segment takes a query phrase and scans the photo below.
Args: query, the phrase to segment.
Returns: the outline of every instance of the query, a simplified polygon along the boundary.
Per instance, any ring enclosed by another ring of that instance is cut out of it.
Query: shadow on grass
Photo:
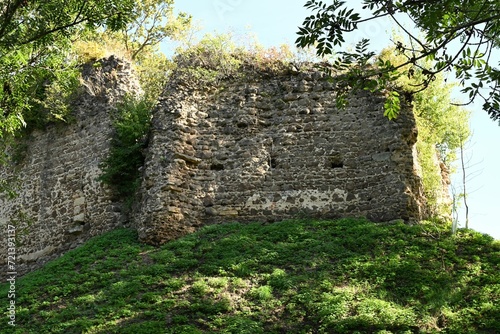
[[[344,219],[333,221],[297,220],[271,224],[230,224],[209,226],[196,233],[169,243],[158,249],[137,243],[134,231],[118,230],[96,239],[19,281],[18,333],[210,333],[422,333],[442,331],[449,333],[494,333],[500,326],[500,308],[497,302],[500,298],[500,245],[491,238],[472,231],[462,231],[456,236],[450,236],[447,227],[426,223],[414,227],[402,224],[380,225],[365,220]]]

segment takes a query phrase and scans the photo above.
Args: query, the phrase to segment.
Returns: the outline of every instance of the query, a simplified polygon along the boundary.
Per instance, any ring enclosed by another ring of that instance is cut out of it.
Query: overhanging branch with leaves
[[[348,5],[346,1],[335,0],[329,5],[322,1],[310,0],[304,6],[316,14],[307,17],[299,28],[296,46],[316,48],[318,56],[334,55],[333,68],[343,75],[334,79],[338,86],[351,89],[364,89],[383,92],[387,90],[393,77],[404,75],[411,76],[417,71],[423,74],[421,81],[415,85],[415,91],[426,89],[438,73],[453,72],[463,88],[462,92],[467,94],[470,103],[478,97],[483,98],[483,108],[493,120],[500,120],[500,70],[491,64],[493,55],[500,45],[500,2],[491,0],[476,1],[472,0],[455,0],[433,1],[409,0],[405,1],[391,0],[361,0],[364,9],[371,14],[364,18]],[[357,44],[355,52],[337,51],[344,44],[346,34],[358,30],[367,22],[389,17],[406,35],[406,39],[393,41],[398,52],[406,57],[406,61],[396,66],[388,62],[376,62],[374,52],[368,50],[368,40],[364,39]],[[423,34],[423,38],[418,37],[401,23],[400,15],[414,24],[415,28]],[[386,110],[386,115],[390,118],[397,116],[397,110]]]

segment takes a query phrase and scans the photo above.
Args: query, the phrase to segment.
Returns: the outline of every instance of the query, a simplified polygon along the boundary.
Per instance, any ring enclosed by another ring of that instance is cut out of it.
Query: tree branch
[[[2,24],[0,26],[0,38],[2,38],[5,34],[7,28],[10,24],[15,15],[15,14],[20,7],[23,2],[23,0],[16,0],[11,7],[11,2],[9,1],[6,6],[5,9],[4,13],[2,14],[3,20]]]
[[[426,50],[427,46],[420,41],[420,40],[415,37],[396,19],[392,13],[389,13],[389,14],[396,24],[412,39],[416,41],[422,48],[424,50]]]

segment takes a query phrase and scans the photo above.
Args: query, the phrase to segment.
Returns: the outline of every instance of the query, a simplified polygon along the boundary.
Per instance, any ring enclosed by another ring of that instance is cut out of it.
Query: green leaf
[[[384,104],[384,116],[388,118],[389,120],[393,120],[397,118],[399,114],[400,110],[400,104],[399,93],[395,91],[391,91],[388,95]]]

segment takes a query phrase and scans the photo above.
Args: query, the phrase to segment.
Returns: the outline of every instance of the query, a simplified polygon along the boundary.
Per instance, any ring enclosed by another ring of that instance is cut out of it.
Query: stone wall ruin
[[[202,225],[231,221],[270,221],[298,217],[366,217],[374,221],[387,221],[396,219],[415,220],[422,218],[424,205],[420,179],[416,173],[416,154],[414,146],[417,136],[415,121],[410,107],[405,105],[397,121],[389,121],[383,115],[384,98],[367,92],[353,95],[346,110],[339,110],[335,105],[336,94],[332,85],[320,71],[311,69],[294,73],[287,71],[271,75],[256,71],[223,81],[214,86],[201,86],[181,77],[172,79],[155,111],[137,213],[134,218],[141,240],[155,245],[194,231]]]
[[[16,248],[16,269],[19,275],[40,267],[46,262],[83,243],[93,236],[101,234],[118,226],[125,220],[121,212],[121,204],[114,202],[110,189],[97,180],[101,172],[98,164],[107,156],[113,131],[110,115],[116,103],[126,94],[141,92],[129,63],[112,56],[95,63],[85,65],[82,70],[82,87],[77,99],[72,105],[74,120],[67,124],[53,124],[42,130],[35,130],[26,137],[21,144],[23,148],[25,157],[19,165],[10,168],[0,167],[0,177],[9,177],[13,176],[19,180],[18,197],[11,200],[0,196],[0,228],[5,232],[8,224],[16,225],[16,233],[18,244]],[[2,233],[0,244],[0,267],[5,268],[7,249],[7,233]]]
[[[140,92],[140,88],[128,63],[112,57],[83,69],[83,92],[74,105],[75,122],[49,126],[46,130],[33,132],[27,140],[26,159],[21,165],[1,170],[0,175],[7,178],[16,169],[21,182],[18,199],[10,200],[0,197],[0,225],[18,223],[18,275],[38,268],[48,261],[81,244],[91,237],[125,224],[137,228],[141,241],[157,245],[194,231],[204,225],[232,221],[247,222],[254,221],[269,222],[296,217],[366,217],[374,221],[406,220],[417,221],[427,213],[416,161],[415,143],[418,135],[410,106],[403,106],[400,118],[389,122],[383,115],[384,98],[367,92],[353,95],[346,110],[336,109],[334,88],[321,72],[311,68],[298,71],[284,70],[272,73],[255,69],[243,69],[241,75],[226,78],[212,84],[200,84],[180,72],[173,75],[154,111],[142,179],[134,207],[129,216],[125,216],[121,204],[112,197],[110,190],[96,179],[101,173],[99,166],[108,153],[113,132],[110,116],[115,105],[125,94]],[[0,253],[7,254],[6,232],[0,244]],[[15,221],[20,213],[27,219]],[[0,266],[4,267],[6,258],[2,257]]]

